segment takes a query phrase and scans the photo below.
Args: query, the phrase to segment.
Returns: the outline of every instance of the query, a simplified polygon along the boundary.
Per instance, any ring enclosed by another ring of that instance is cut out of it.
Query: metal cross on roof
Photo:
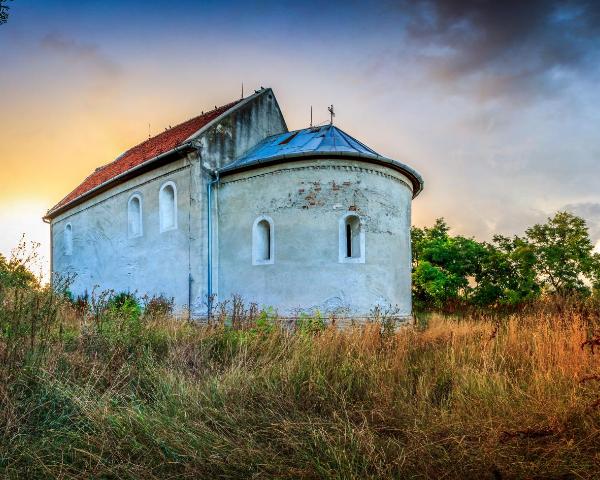
[[[330,124],[333,124],[333,118],[335,115],[334,111],[334,107],[333,104],[327,108],[330,114]]]

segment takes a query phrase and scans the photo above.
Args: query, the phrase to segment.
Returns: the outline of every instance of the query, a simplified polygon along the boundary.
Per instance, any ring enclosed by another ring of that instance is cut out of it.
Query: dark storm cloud
[[[530,96],[535,93],[548,93],[568,82],[570,74],[593,68],[592,61],[600,45],[600,2],[577,0],[540,0],[518,1],[468,0],[438,0],[404,4],[409,13],[408,34],[438,79],[450,83],[465,82],[463,87],[475,89],[474,93],[486,97],[518,92]]]

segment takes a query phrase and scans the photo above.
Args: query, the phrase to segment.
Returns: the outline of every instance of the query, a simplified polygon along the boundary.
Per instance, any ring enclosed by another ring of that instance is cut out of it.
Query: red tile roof
[[[238,100],[210,111],[186,121],[159,134],[129,149],[112,162],[97,169],[90,175],[75,189],[64,198],[48,212],[49,215],[68,204],[102,184],[161,154],[169,151],[179,146],[197,131],[241,101]]]

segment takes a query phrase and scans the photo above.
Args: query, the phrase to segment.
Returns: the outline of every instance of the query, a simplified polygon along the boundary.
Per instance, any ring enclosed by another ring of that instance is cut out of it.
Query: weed
[[[598,386],[600,355],[590,354],[597,325],[576,306],[564,306],[560,315],[541,308],[499,319],[480,314],[451,317],[429,314],[425,321],[401,329],[387,328],[385,320],[343,329],[327,325],[321,312],[300,315],[293,330],[273,310],[245,304],[238,297],[215,307],[212,324],[193,323],[168,314],[163,300],[143,310],[134,296],[92,292],[82,309],[49,289],[0,286],[0,476],[7,478],[545,478],[595,478],[600,470],[600,404]]]

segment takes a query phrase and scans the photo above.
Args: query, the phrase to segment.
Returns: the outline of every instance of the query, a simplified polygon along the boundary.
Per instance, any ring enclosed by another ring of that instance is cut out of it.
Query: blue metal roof
[[[306,152],[324,151],[328,152],[337,151],[363,153],[378,155],[377,153],[338,128],[332,125],[310,128],[271,136],[261,142],[236,163],[247,163],[283,154],[290,155]]]
[[[319,127],[312,127],[296,131],[283,133],[268,137],[249,151],[242,157],[221,169],[220,172],[224,174],[240,170],[244,170],[268,164],[277,163],[294,159],[298,160],[307,157],[353,157],[385,164],[399,170],[410,178],[413,185],[413,196],[417,195],[423,188],[423,181],[420,175],[411,168],[397,161],[384,157],[332,124]]]

